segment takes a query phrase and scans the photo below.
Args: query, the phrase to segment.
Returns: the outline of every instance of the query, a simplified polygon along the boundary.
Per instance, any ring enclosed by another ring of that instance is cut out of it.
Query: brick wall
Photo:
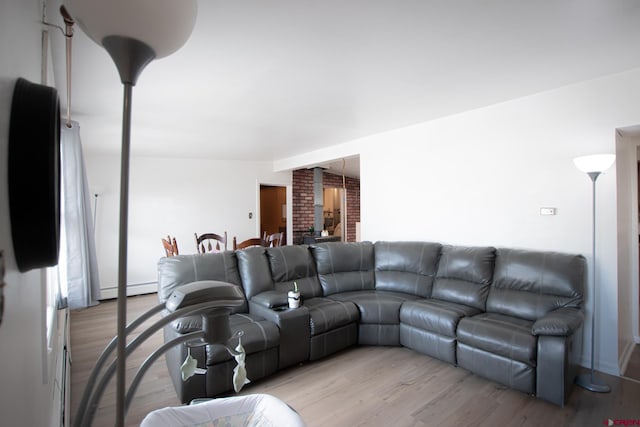
[[[313,169],[302,169],[293,171],[292,182],[292,213],[293,243],[301,243],[303,235],[308,233],[309,228],[314,225],[314,203],[313,180]],[[355,223],[360,221],[360,180],[354,178],[346,177],[345,181],[347,192],[347,218],[346,241],[354,242],[356,237]],[[323,188],[342,188],[343,184],[341,175],[323,172]]]

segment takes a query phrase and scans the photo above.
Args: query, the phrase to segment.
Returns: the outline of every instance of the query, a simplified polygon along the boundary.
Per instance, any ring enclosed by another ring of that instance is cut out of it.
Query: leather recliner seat
[[[456,349],[458,325],[461,319],[479,314],[484,311],[492,276],[496,249],[492,247],[463,247],[447,245],[442,247],[435,271],[431,298],[408,302],[401,307],[401,344],[405,346],[453,364],[457,364]]]
[[[538,397],[554,402],[565,402],[577,372],[577,358],[580,354],[571,348],[582,338],[576,333],[583,322],[582,301],[585,265],[584,258],[580,256],[548,252],[536,252],[503,248],[497,250],[493,282],[490,288],[484,313],[461,319],[457,334],[458,339],[457,352],[459,365],[483,376],[527,393],[536,393]]]
[[[165,355],[166,363],[179,399],[185,403],[197,398],[217,395],[233,389],[232,378],[236,362],[226,349],[216,346],[197,346],[188,348],[186,343],[172,347]],[[237,267],[235,252],[228,252],[193,255],[181,255],[162,258],[158,265],[158,297],[160,302],[164,303],[176,287],[192,282],[208,280],[222,281],[241,286],[241,282]],[[255,380],[267,376],[278,370],[278,348],[280,337],[277,325],[249,312],[247,303],[233,309],[230,318],[230,326],[233,334],[243,330],[242,344],[246,352],[247,377]],[[198,315],[181,318],[166,325],[163,330],[165,343],[183,334],[202,329],[202,317]],[[198,367],[206,369],[206,374],[193,376],[185,381],[182,380],[180,367],[189,353],[198,361]]]

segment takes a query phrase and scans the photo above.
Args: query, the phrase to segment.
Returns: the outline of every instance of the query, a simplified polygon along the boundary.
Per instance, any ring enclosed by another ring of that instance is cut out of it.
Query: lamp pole
[[[117,360],[116,383],[116,426],[123,427],[126,414],[125,410],[126,352],[126,338],[127,276],[127,254],[129,187],[130,153],[132,102],[133,87],[145,66],[155,58],[155,53],[149,46],[137,40],[121,36],[108,36],[103,39],[103,45],[112,58],[119,72],[124,88],[121,159],[119,229],[118,262],[117,332],[118,340],[116,350]]]
[[[578,385],[590,391],[594,392],[605,393],[611,391],[608,385],[598,382],[595,377],[595,349],[596,307],[596,180],[602,172],[587,172],[588,176],[591,178],[592,184],[592,279],[593,283],[591,296],[592,302],[591,329],[591,368],[589,373],[579,375],[575,381]]]
[[[132,84],[124,82],[123,123],[121,157],[119,237],[118,262],[117,334],[119,338],[117,345],[116,406],[116,426],[124,426],[125,414],[124,408],[126,372],[126,344],[125,333],[127,321],[126,313],[127,309],[126,287],[127,277],[127,263],[128,247],[127,243],[128,227],[129,176],[130,152],[131,109],[132,93]]]
[[[597,155],[585,156],[574,159],[574,162],[577,168],[588,175],[592,182],[592,283],[593,281],[591,296],[592,303],[591,322],[591,349],[590,372],[581,374],[576,377],[576,384],[590,391],[600,393],[606,393],[611,391],[608,385],[601,382],[595,377],[595,356],[596,302],[597,279],[596,276],[596,181],[603,171],[609,168],[615,160],[615,155],[606,154],[602,155]]]

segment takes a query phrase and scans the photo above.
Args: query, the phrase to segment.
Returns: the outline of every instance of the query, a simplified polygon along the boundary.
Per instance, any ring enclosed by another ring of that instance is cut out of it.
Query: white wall
[[[282,170],[359,154],[361,167],[361,231],[363,240],[430,240],[454,244],[507,246],[585,254],[591,272],[591,180],[574,167],[572,159],[580,155],[616,152],[616,129],[638,125],[640,121],[640,69],[598,79],[357,140],[277,161],[275,169]],[[625,288],[625,295],[631,283],[618,281],[617,215],[616,200],[616,165],[598,179],[597,284],[596,369],[615,374],[619,373],[621,360],[618,353],[618,286]],[[586,316],[582,365],[590,366],[591,281],[589,282],[585,300]],[[556,207],[556,216],[540,216],[540,207]],[[631,259],[625,252],[622,259]]]
[[[10,109],[14,85],[17,78],[22,77],[34,83],[40,83],[41,41],[41,8],[39,0],[1,0],[0,5],[0,249],[5,252],[6,264],[4,316],[0,325],[0,404],[1,424],[8,426],[39,426],[60,425],[54,402],[59,385],[53,381],[57,348],[47,349],[45,342],[45,303],[43,270],[33,270],[24,274],[19,273],[16,266],[11,238],[10,221],[8,206],[7,157]]]
[[[455,244],[504,246],[559,251],[584,254],[591,266],[591,180],[574,167],[572,158],[581,155],[604,152],[615,153],[615,128],[640,123],[640,70],[633,71],[583,83],[351,142],[360,146],[361,162],[361,210],[362,234],[364,240],[405,239],[429,240]],[[597,266],[598,270],[596,369],[618,374],[617,312],[618,300],[616,222],[616,166],[598,178]],[[590,364],[590,320],[587,316],[583,364]],[[557,216],[540,216],[539,207],[556,207]],[[587,291],[586,306],[590,317],[592,294]]]
[[[274,173],[272,162],[248,162],[174,158],[134,157],[131,161],[129,216],[128,271],[129,294],[156,289],[157,260],[164,255],[160,239],[168,234],[175,236],[181,254],[196,253],[194,233],[214,232],[220,234],[227,230],[230,250],[233,235],[240,241],[260,234],[259,211],[259,184],[291,186],[291,172]],[[85,153],[89,185],[92,191],[99,193],[96,216],[96,242],[103,299],[116,297],[119,208],[119,180],[120,156],[100,153]],[[145,287],[135,285],[149,284]]]

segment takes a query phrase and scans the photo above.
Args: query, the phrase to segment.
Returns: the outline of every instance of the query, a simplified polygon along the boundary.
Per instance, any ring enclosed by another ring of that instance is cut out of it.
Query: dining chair
[[[283,237],[284,233],[282,232],[277,232],[279,233],[275,233],[267,235],[264,239],[269,247],[277,247],[282,246]]]
[[[234,235],[233,242],[233,249],[236,250],[242,249],[254,246],[259,246],[268,247],[268,244],[264,239],[260,238],[250,238],[239,243],[238,243],[236,238]]]
[[[196,233],[194,233],[198,253],[216,252],[225,251],[227,250],[227,233],[225,230],[224,235],[219,235],[215,233],[206,233],[199,235]]]
[[[160,239],[162,240],[163,247],[165,251],[167,257],[179,255],[179,252],[177,243],[175,237],[173,237],[173,238],[168,235],[166,239],[164,238]]]

